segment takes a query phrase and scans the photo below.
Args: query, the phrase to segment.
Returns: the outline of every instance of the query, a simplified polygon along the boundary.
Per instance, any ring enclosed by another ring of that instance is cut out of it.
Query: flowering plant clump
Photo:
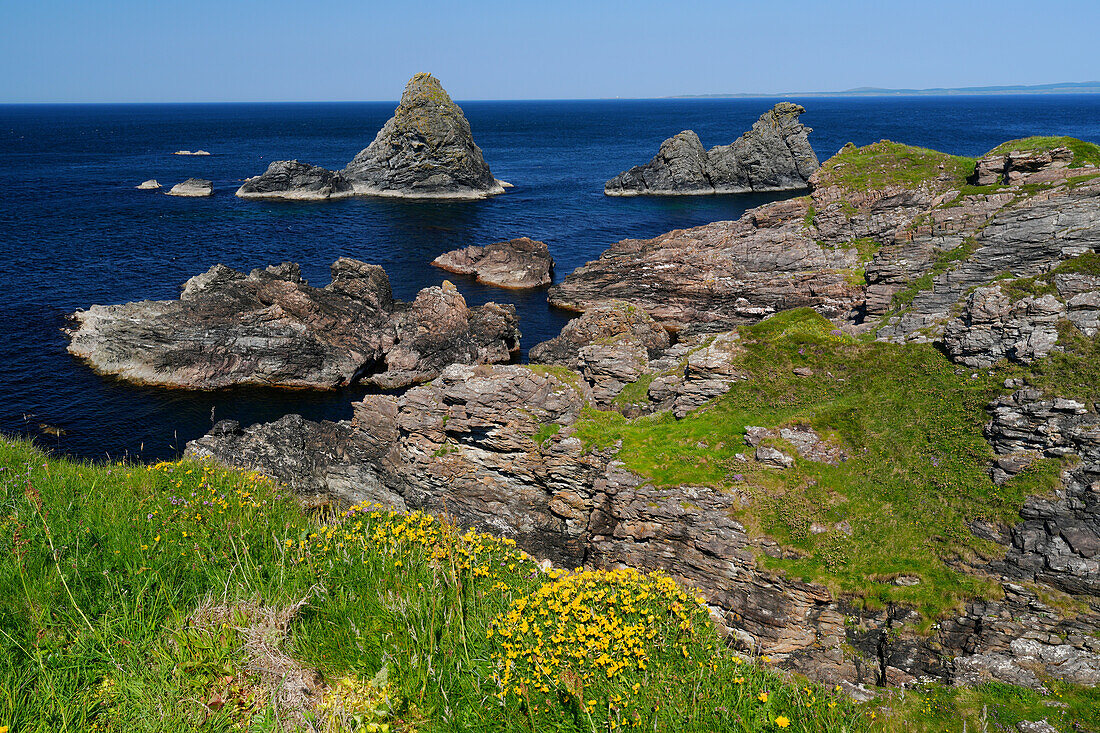
[[[702,599],[690,595],[662,573],[645,574],[631,568],[607,571],[549,572],[551,580],[531,594],[514,600],[509,609],[492,623],[487,633],[495,642],[492,654],[502,700],[511,695],[528,700],[532,693],[551,694],[580,705],[588,715],[599,704],[593,691],[586,700],[586,688],[608,689],[607,699],[617,708],[627,708],[649,678],[648,670],[655,659],[678,655],[684,662],[717,645]]]

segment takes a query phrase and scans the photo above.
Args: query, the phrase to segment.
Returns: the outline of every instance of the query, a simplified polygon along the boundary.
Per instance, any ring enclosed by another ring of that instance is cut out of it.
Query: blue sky
[[[1086,81],[1100,78],[1100,60],[1090,36],[1100,24],[1098,0],[981,2],[818,0],[631,2],[558,0],[359,1],[209,0],[0,0],[0,102],[97,102],[394,100],[413,72],[432,71],[457,100],[652,97],[686,94],[839,90],[858,86],[919,87]]]

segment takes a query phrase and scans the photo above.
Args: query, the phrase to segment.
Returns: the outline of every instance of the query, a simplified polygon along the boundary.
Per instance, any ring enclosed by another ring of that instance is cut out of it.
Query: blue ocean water
[[[67,314],[89,305],[177,297],[181,282],[219,262],[244,270],[284,261],[297,261],[312,284],[327,284],[329,263],[344,255],[385,266],[398,298],[411,299],[420,288],[451,278],[473,305],[492,300],[517,304],[525,348],[557,334],[570,315],[548,308],[544,291],[520,293],[483,287],[428,265],[437,254],[457,247],[528,236],[548,242],[560,279],[622,237],[651,237],[670,230],[738,216],[746,209],[777,198],[763,195],[673,198],[608,198],[601,193],[604,180],[653,156],[664,137],[693,128],[706,146],[729,143],[776,100],[750,99],[466,102],[463,107],[495,176],[516,185],[507,194],[479,202],[450,203],[360,199],[323,203],[243,202],[232,195],[242,178],[262,172],[270,160],[295,158],[338,169],[369,143],[393,110],[394,103],[0,106],[0,428],[0,432],[37,435],[42,444],[80,457],[171,457],[218,419],[233,418],[247,424],[295,412],[314,418],[345,418],[360,390],[320,393],[241,389],[210,393],[139,388],[98,376],[67,354],[61,328]],[[1033,134],[1066,134],[1100,143],[1100,96],[933,97],[805,100],[804,122],[815,129],[810,138],[822,161],[849,141],[864,144],[885,138],[967,155],[977,155],[1006,140]],[[192,176],[214,180],[216,194],[210,199],[179,199],[133,187],[149,177],[169,186]],[[172,156],[180,148],[209,150],[212,157]],[[39,424],[60,426],[64,436],[42,435]]]

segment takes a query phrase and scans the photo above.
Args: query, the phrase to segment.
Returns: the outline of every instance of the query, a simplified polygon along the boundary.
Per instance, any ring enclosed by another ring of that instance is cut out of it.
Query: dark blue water
[[[95,375],[65,352],[64,315],[89,305],[177,297],[181,282],[219,262],[244,270],[284,261],[297,261],[313,285],[327,284],[329,263],[344,255],[385,266],[398,298],[411,299],[419,289],[445,278],[427,263],[447,249],[523,236],[546,240],[555,259],[558,280],[623,237],[651,237],[669,230],[733,217],[774,197],[609,198],[602,195],[603,182],[620,171],[650,159],[663,139],[683,129],[695,129],[707,146],[730,142],[770,106],[771,101],[738,99],[545,102],[469,102],[462,105],[495,176],[516,185],[507,194],[481,202],[443,203],[361,199],[315,204],[242,201],[232,195],[242,178],[262,172],[271,159],[295,158],[338,169],[369,142],[392,112],[394,104],[0,106],[0,424],[0,432],[38,434],[42,443],[79,456],[169,457],[209,427],[211,414],[248,424],[292,412],[333,419],[348,417],[355,390],[320,394],[256,389],[203,393],[137,388]],[[1100,142],[1100,96],[809,99],[803,121],[815,129],[810,138],[823,161],[849,140],[862,145],[884,138],[975,156],[1005,140],[1032,134],[1065,134]],[[517,304],[525,348],[557,334],[569,315],[548,309],[544,291],[525,294],[487,288],[449,274],[472,305],[492,300]],[[179,199],[132,188],[149,177],[169,186],[191,176],[212,179],[217,189],[211,199]],[[173,157],[179,148],[209,150],[212,157]],[[61,438],[41,435],[40,422],[64,428]]]

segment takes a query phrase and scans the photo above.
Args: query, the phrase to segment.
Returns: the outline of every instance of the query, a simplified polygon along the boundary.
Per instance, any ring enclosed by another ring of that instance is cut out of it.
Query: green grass
[[[1064,733],[1093,730],[1100,719],[1100,689],[1077,687],[1051,680],[1046,683],[1047,692],[1042,692],[995,682],[987,683],[971,688],[946,687],[941,685],[924,685],[902,692],[891,692],[876,704],[883,729],[892,733],[961,733],[966,730],[978,733],[982,731],[1016,731],[1018,722],[1045,720]]]
[[[951,155],[928,149],[883,140],[860,148],[845,148],[824,163],[818,175],[821,187],[836,185],[850,191],[861,192],[895,186],[911,188],[927,184],[941,190],[960,187],[974,170],[976,159]]]
[[[1015,151],[1023,152],[1040,151],[1046,151],[1060,147],[1068,147],[1074,155],[1070,168],[1078,168],[1088,164],[1100,167],[1100,145],[1084,141],[1068,136],[1034,136],[1026,138],[1008,141],[999,145],[986,155],[1003,155]]]
[[[811,310],[788,311],[742,329],[745,351],[740,368],[751,375],[717,400],[679,421],[664,413],[628,421],[618,414],[588,412],[576,434],[593,447],[606,447],[622,439],[621,460],[657,485],[703,484],[750,493],[753,502],[739,514],[750,530],[771,536],[799,556],[788,559],[761,558],[762,563],[793,576],[821,582],[860,603],[875,607],[891,602],[910,603],[931,620],[971,598],[998,596],[998,584],[957,567],[958,560],[993,558],[1004,549],[973,536],[966,524],[973,519],[1013,522],[1026,495],[1047,493],[1057,480],[1058,468],[1046,462],[1000,487],[993,484],[987,470],[993,453],[982,435],[986,404],[1003,389],[1000,376],[955,374],[955,366],[929,344],[859,343],[835,330],[829,322]],[[845,446],[849,460],[834,466],[797,459],[794,468],[779,470],[736,460],[736,453],[752,454],[744,442],[745,425],[778,426],[795,422],[806,423]],[[852,526],[851,537],[835,530],[816,535],[807,531],[812,522],[831,527],[844,520]],[[895,586],[889,579],[902,574],[920,576],[922,583],[911,587]],[[796,377],[791,370],[800,366],[812,368],[814,378]]]
[[[558,665],[532,684],[501,689],[507,650],[501,629],[528,630],[523,611],[540,591],[568,601],[570,574],[543,571],[506,541],[460,531],[432,518],[364,508],[340,515],[310,515],[282,489],[259,476],[188,461],[147,465],[96,465],[51,458],[24,442],[0,439],[0,724],[14,733],[73,731],[294,731],[287,716],[301,712],[299,731],[605,731],[614,730],[751,731],[773,729],[780,715],[789,718],[791,731],[861,731],[870,716],[820,686],[799,684],[760,664],[739,660],[720,643],[705,611],[665,577],[591,573],[583,576],[594,629],[608,619],[625,619],[645,631],[635,643],[647,664],[596,676],[590,670],[602,663],[590,646],[575,646],[577,663]],[[288,674],[317,690],[310,701],[299,695],[295,705],[276,701],[277,680]],[[648,585],[665,589],[643,600],[629,590]],[[534,615],[531,626],[554,621]]]

